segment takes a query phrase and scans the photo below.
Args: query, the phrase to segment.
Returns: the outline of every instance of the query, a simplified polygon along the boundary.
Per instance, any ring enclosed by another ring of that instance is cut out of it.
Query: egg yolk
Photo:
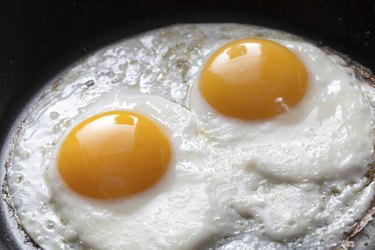
[[[171,150],[169,140],[162,130],[153,122],[149,119],[136,113],[124,111],[112,111],[99,114],[85,120],[73,129],[62,144],[57,161],[59,173],[70,188],[82,195],[99,199],[109,199],[129,196],[145,190],[151,187],[161,178],[168,168],[171,155]]]
[[[215,109],[224,115],[236,118],[250,120],[254,120],[270,118],[282,113],[291,106],[295,106],[303,97],[307,88],[308,82],[308,77],[306,69],[299,59],[287,48],[275,42],[263,39],[244,39],[231,42],[218,50],[209,58],[201,72],[199,87],[201,93],[205,100]]]

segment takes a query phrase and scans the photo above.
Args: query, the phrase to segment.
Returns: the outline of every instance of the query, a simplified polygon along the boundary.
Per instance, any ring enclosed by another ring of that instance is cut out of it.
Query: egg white
[[[197,24],[166,27],[118,42],[96,52],[62,74],[46,87],[27,112],[27,118],[18,135],[7,179],[19,220],[30,236],[45,249],[84,249],[88,247],[95,249],[128,247],[179,248],[265,249],[276,248],[329,248],[339,244],[356,221],[368,208],[374,196],[373,190],[364,176],[372,153],[372,113],[360,90],[359,83],[337,58],[329,57],[318,49],[289,34],[255,26],[232,24]],[[174,167],[156,186],[140,196],[115,201],[111,204],[81,197],[68,189],[59,177],[53,163],[63,138],[79,122],[94,114],[114,109],[133,110],[153,119],[166,129],[173,145]],[[211,53],[230,41],[247,37],[261,37],[276,40],[291,49],[303,62],[309,72],[310,85],[305,99],[292,110],[269,121],[249,123],[223,117],[207,105],[196,90],[200,69]]]

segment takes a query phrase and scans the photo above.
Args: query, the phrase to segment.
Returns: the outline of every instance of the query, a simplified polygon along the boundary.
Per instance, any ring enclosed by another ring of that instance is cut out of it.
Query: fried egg
[[[227,174],[227,183],[221,183],[216,186],[225,205],[237,211],[246,220],[250,218],[261,223],[264,228],[260,231],[271,239],[278,241],[288,241],[331,223],[335,224],[343,214],[345,204],[333,215],[328,216],[325,212],[337,200],[330,189],[346,190],[346,195],[352,196],[369,181],[361,179],[367,172],[373,153],[372,131],[373,127],[373,112],[363,95],[361,87],[347,71],[335,61],[330,59],[319,49],[309,44],[276,39],[272,41],[261,39],[244,39],[229,43],[213,53],[206,61],[197,83],[193,88],[191,100],[191,108],[208,138],[226,151],[226,155],[235,155],[226,164],[238,169],[240,177]],[[321,247],[333,247],[331,239],[323,239],[328,235],[322,234],[317,240]],[[312,246],[311,238],[305,237],[303,246]],[[218,164],[224,163],[226,159],[219,159]],[[250,244],[258,241],[252,237]],[[373,190],[368,190],[370,198]],[[352,209],[358,209],[351,203]],[[253,245],[256,249],[262,245]],[[237,183],[237,188],[230,184]],[[340,221],[345,225],[347,221]],[[346,230],[350,231],[350,224]]]
[[[100,97],[100,107],[94,106],[85,112],[85,116],[103,110],[116,109],[92,117],[75,127],[60,146],[58,156],[58,170],[55,161],[48,163],[48,181],[52,189],[52,194],[65,222],[79,232],[79,237],[88,247],[102,249],[174,249],[178,248],[189,249],[194,248],[201,240],[212,236],[214,229],[214,221],[210,209],[203,169],[205,164],[204,151],[199,150],[202,146],[200,141],[195,139],[193,131],[189,127],[194,126],[190,112],[175,103],[150,95],[142,96],[127,93],[120,95],[116,105],[108,101],[110,105],[106,106],[104,95]],[[165,126],[161,131],[156,124],[146,118],[146,114]],[[84,162],[80,162],[80,156],[74,155],[84,150]],[[122,107],[133,107],[128,111],[118,111]],[[169,134],[169,140],[164,136],[162,130]],[[172,152],[170,153],[168,140],[171,144]],[[112,94],[106,97],[111,101]],[[142,239],[136,235],[143,235]]]
[[[221,147],[232,147],[236,145],[237,149],[245,152],[248,163],[244,164],[250,170],[272,178],[282,179],[288,181],[301,181],[305,179],[317,181],[323,181],[342,177],[349,178],[357,173],[361,176],[368,170],[367,164],[371,159],[373,146],[371,141],[372,121],[372,111],[363,95],[360,85],[339,65],[330,59],[320,50],[312,45],[278,40],[278,44],[282,44],[288,50],[301,59],[297,60],[307,68],[309,73],[307,86],[307,72],[301,72],[304,84],[300,83],[301,77],[296,73],[295,80],[290,80],[292,74],[284,72],[299,70],[295,65],[290,68],[282,68],[283,62],[277,66],[265,64],[269,67],[281,68],[285,71],[278,73],[266,73],[267,69],[255,69],[265,75],[256,80],[267,86],[276,81],[271,77],[276,77],[279,81],[293,82],[295,87],[281,83],[282,88],[273,84],[274,89],[261,88],[251,82],[247,84],[265,93],[259,93],[255,89],[245,90],[242,85],[230,82],[229,88],[233,85],[242,87],[232,93],[226,89],[221,93],[217,93],[218,105],[223,105],[229,110],[235,109],[235,112],[240,112],[237,108],[230,105],[232,100],[240,106],[252,107],[242,110],[240,117],[231,117],[213,108],[216,104],[210,106],[204,91],[200,90],[197,83],[192,92],[191,104],[193,112],[197,113],[196,117],[199,122],[211,139],[217,141]],[[253,74],[249,76],[248,69],[244,75],[237,73],[236,77],[244,81],[248,78],[256,78]],[[242,113],[249,113],[257,116],[242,118]],[[257,103],[237,103],[249,99]],[[291,96],[287,91],[294,92],[298,97]],[[258,117],[270,113],[273,117]],[[283,74],[287,76],[285,80],[280,80]],[[271,96],[268,100],[262,96]],[[283,102],[275,101],[282,98]],[[218,86],[215,91],[221,91]]]
[[[235,24],[195,24],[165,27],[117,42],[96,52],[67,70],[45,87],[26,112],[24,122],[17,136],[7,175],[7,181],[18,218],[24,229],[42,248],[49,249],[285,249],[305,248],[324,249],[340,245],[371,204],[374,196],[373,185],[366,176],[373,156],[373,112],[362,91],[362,84],[339,57],[332,57],[303,39],[283,32],[255,26]]]

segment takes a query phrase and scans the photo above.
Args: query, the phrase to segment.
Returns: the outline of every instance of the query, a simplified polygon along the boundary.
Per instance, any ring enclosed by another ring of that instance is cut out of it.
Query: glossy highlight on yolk
[[[66,138],[61,147],[57,161],[59,173],[70,188],[82,195],[99,199],[107,199],[125,197],[141,192],[151,187],[161,178],[168,168],[171,155],[171,150],[169,140],[162,130],[151,120],[139,114],[126,111],[111,111],[96,115],[85,120],[73,129]]]
[[[288,108],[296,105],[303,97],[307,88],[308,82],[308,75],[304,66],[298,58],[287,48],[275,42],[263,39],[244,39],[231,42],[218,50],[209,58],[201,72],[199,87],[201,93],[205,100],[215,109],[224,115],[236,118],[248,120],[256,120],[270,118],[284,112]]]

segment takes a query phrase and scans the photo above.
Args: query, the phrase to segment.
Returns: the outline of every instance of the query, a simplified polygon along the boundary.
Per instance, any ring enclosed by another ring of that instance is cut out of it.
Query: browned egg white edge
[[[2,199],[5,203],[8,210],[8,214],[4,214],[0,211],[2,217],[6,216],[5,220],[11,230],[15,235],[15,239],[23,241],[24,247],[32,247],[35,249],[41,249],[39,245],[29,236],[22,224],[17,214],[16,209],[12,201],[12,195],[8,186],[8,171],[11,166],[15,147],[19,136],[30,116],[33,109],[49,92],[53,92],[61,83],[61,79],[63,79],[69,70],[80,64],[102,48],[89,53],[67,67],[52,80],[51,84],[46,84],[35,97],[31,99],[24,109],[13,124],[18,124],[9,130],[8,137],[5,141],[2,154],[5,160],[1,160],[1,166],[5,168],[5,172],[2,178]],[[328,55],[337,56],[344,60],[345,64],[344,66],[353,69],[355,78],[363,82],[367,83],[370,87],[375,88],[375,74],[369,69],[352,60],[346,55],[339,52],[320,43],[306,38],[281,31],[278,31],[282,34],[286,34],[295,41],[300,41],[309,43],[319,48]],[[370,221],[372,221],[375,214],[375,198],[374,196],[371,205],[365,214],[353,226],[351,232],[348,233],[346,238],[340,246],[333,249],[337,250],[356,249],[356,244],[364,229]],[[375,181],[375,155],[374,153],[372,163],[369,164],[369,168],[366,176],[369,180],[365,188]],[[138,33],[133,36],[127,37],[113,42],[102,47],[104,48],[138,35]],[[375,247],[375,238],[372,243]],[[375,136],[375,128],[373,133]]]

